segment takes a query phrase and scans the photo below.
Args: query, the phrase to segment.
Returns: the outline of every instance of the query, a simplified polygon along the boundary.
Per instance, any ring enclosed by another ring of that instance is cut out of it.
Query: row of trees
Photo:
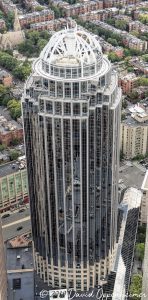
[[[126,20],[117,20],[113,18],[110,18],[105,21],[108,23],[108,24],[113,26],[121,30],[127,30],[128,28],[128,24]]]
[[[48,31],[44,31],[40,32],[36,31],[32,31],[30,32],[26,32],[26,37],[25,41],[18,46],[18,48],[19,52],[28,57],[35,57],[39,56],[39,55],[41,51],[45,46],[49,40],[50,38],[50,33],[49,35]]]
[[[11,92],[10,88],[6,87],[2,85],[0,85],[0,105],[6,106],[9,109],[11,117],[16,120],[21,116],[21,105],[20,101],[13,99],[13,96]]]
[[[134,275],[132,277],[129,293],[130,293],[130,299],[135,300],[141,299],[140,298],[140,294],[142,293],[142,276],[138,274]]]
[[[138,226],[137,235],[136,245],[135,252],[135,258],[139,260],[141,264],[142,264],[144,257],[145,246],[146,232],[146,226],[143,225],[141,226],[142,225]],[[140,295],[142,292],[142,275],[140,274],[135,274],[132,276],[131,283],[129,291],[130,296],[129,299],[136,300],[140,299]]]
[[[111,31],[100,27],[90,22],[86,22],[82,20],[77,17],[75,17],[76,20],[78,24],[93,32],[95,34],[100,36],[108,42],[113,46],[120,46],[124,48],[124,55],[125,57],[132,56],[139,56],[143,54],[139,51],[135,49],[127,49],[123,43],[122,38],[119,34],[112,32]],[[115,53],[111,53],[111,54],[110,58],[112,62],[118,61],[120,60]]]
[[[17,78],[23,81],[28,77],[31,71],[31,66],[29,62],[27,61],[26,61],[22,63],[18,61],[18,60],[8,53],[0,51],[0,66],[1,66],[12,72],[12,75]]]

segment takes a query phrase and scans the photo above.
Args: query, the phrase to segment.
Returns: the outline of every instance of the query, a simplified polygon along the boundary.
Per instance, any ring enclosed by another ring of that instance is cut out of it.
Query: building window
[[[71,98],[71,83],[65,83],[65,98]]]
[[[77,78],[78,74],[77,76],[77,69],[72,69],[72,78]]]
[[[61,82],[57,82],[57,97],[63,97],[63,83]]]
[[[55,96],[55,82],[54,81],[50,81],[50,96]]]
[[[73,105],[73,114],[76,115],[80,115],[80,104],[78,103],[74,104]]]
[[[78,98],[79,96],[79,83],[77,82],[75,83],[73,83],[73,98]]]
[[[66,115],[70,115],[71,113],[71,103],[64,103],[64,114]]]
[[[55,114],[61,115],[62,113],[62,106],[60,102],[55,102]]]
[[[51,101],[47,101],[49,102],[46,102],[46,112],[48,112],[52,113],[53,111],[53,105]]]
[[[71,78],[71,69],[66,69],[66,78]]]
[[[82,115],[88,114],[87,113],[87,109],[88,111],[87,104],[83,103],[85,104],[82,104]]]
[[[20,289],[21,289],[21,278],[14,278],[13,281],[13,290]]]

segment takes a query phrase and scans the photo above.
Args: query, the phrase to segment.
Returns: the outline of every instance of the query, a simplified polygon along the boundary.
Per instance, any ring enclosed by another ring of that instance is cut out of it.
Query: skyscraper
[[[2,230],[1,217],[0,218],[0,300],[6,300],[7,298],[7,277],[6,268],[5,259],[4,246],[2,234]]]
[[[119,144],[120,118],[121,91],[118,87],[118,78],[116,73],[112,70],[111,65],[107,58],[103,56],[99,42],[90,34],[76,28],[63,30],[54,34],[33,65],[33,71],[26,84],[22,102],[29,186],[32,227],[36,268],[41,277],[53,287],[72,287],[83,290],[98,284],[101,277],[105,277],[110,270],[113,258],[116,243],[118,188]]]

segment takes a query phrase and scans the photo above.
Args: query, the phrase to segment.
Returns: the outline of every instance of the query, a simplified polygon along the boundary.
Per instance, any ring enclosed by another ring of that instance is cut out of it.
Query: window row
[[[49,96],[59,98],[66,98],[70,99],[81,98],[87,97],[87,95],[94,93],[96,94],[98,89],[101,87],[105,87],[106,83],[106,79],[105,76],[99,78],[98,83],[97,81],[93,82],[94,81],[73,82],[58,82],[51,80],[43,79],[43,83],[40,82],[40,88],[46,86]],[[36,83],[35,86],[36,88]]]
[[[77,115],[86,115],[88,111],[88,104],[86,103],[66,103],[57,102],[47,101],[44,104],[44,100],[40,100],[40,110],[41,112],[45,112],[58,115],[72,115],[70,114]],[[44,106],[45,104],[45,108]]]
[[[42,62],[42,67],[45,72],[50,74],[51,75],[56,77],[67,78],[78,78],[85,77],[96,74],[100,69],[102,65],[102,61],[98,61],[97,65],[94,64],[81,67],[72,68],[68,67],[70,68],[59,67],[51,65],[48,64],[43,61]]]

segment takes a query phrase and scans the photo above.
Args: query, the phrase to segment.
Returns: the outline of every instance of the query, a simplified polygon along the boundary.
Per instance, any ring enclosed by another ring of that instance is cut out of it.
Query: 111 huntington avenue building
[[[57,288],[72,288],[79,290],[86,290],[99,284],[110,272],[114,259],[117,230],[119,146],[121,91],[118,85],[118,78],[116,72],[112,70],[111,64],[103,54],[99,43],[93,35],[77,28],[72,29],[68,28],[54,34],[33,65],[33,71],[26,83],[22,101],[29,188],[35,263],[37,271],[48,285]]]

